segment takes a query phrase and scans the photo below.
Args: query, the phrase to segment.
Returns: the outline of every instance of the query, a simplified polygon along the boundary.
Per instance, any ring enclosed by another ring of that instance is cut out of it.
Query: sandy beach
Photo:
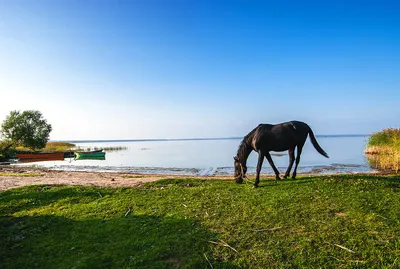
[[[92,186],[109,187],[136,187],[146,182],[150,182],[168,178],[182,178],[186,177],[195,178],[193,177],[204,178],[197,176],[169,175],[150,175],[102,172],[86,172],[64,171],[50,170],[41,168],[29,167],[11,166],[7,166],[0,166],[0,190],[6,190],[23,186],[43,184],[70,185]],[[232,178],[231,176],[218,176],[218,178],[225,179]],[[206,177],[210,179],[215,177]]]
[[[104,172],[62,171],[36,167],[26,166],[2,165],[0,168],[0,191],[2,191],[23,186],[44,184],[57,185],[76,185],[87,186],[110,187],[137,187],[144,183],[169,178],[205,178],[210,179],[233,180],[233,175],[213,175],[209,176],[183,175],[174,175],[170,174],[166,175],[158,174],[142,174],[126,173]],[[375,170],[368,173],[347,173],[350,174],[383,175],[391,174],[391,171],[381,171]],[[312,173],[300,173],[297,175],[307,176],[330,175],[319,173],[317,170]],[[262,178],[269,178],[274,179],[274,175],[261,174]],[[252,177],[256,175],[250,173],[248,176]],[[339,173],[331,173],[332,176]]]

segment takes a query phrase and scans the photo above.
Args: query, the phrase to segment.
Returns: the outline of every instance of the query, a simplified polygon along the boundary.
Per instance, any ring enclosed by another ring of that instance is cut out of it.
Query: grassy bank
[[[117,188],[34,186],[10,190],[0,193],[0,262],[3,268],[235,268],[400,268],[400,176],[389,176],[339,175],[338,176],[308,177],[283,181],[262,180],[259,189],[252,189],[250,184],[237,185],[231,181],[191,179],[170,179],[144,184],[137,188]]]
[[[65,152],[75,147],[75,144],[70,143],[66,142],[48,142],[45,148],[40,150],[40,152]],[[19,152],[32,152],[32,149],[22,147],[18,147],[15,149]]]
[[[389,128],[373,134],[370,136],[365,152],[367,155],[368,160],[371,165],[381,169],[389,170],[393,170],[397,173],[400,167],[400,129],[396,128]]]

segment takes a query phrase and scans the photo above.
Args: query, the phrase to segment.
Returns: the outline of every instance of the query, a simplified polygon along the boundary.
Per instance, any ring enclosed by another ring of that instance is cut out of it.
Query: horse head
[[[234,178],[236,182],[237,183],[241,183],[243,182],[243,178],[246,178],[247,167],[245,162],[240,160],[236,155],[234,158],[234,166],[235,170],[234,174]]]

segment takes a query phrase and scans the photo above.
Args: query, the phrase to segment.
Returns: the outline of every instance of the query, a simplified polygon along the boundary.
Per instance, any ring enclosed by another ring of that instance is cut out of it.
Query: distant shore
[[[179,141],[193,141],[200,140],[198,141],[205,140],[240,140],[244,138],[240,136],[234,136],[232,137],[216,137],[194,138],[159,138],[137,139],[110,139],[88,140],[52,140],[49,142],[57,142],[80,143],[98,143],[119,142],[146,142]],[[332,135],[314,135],[318,138],[319,137],[367,137],[371,135],[369,134],[334,134]]]

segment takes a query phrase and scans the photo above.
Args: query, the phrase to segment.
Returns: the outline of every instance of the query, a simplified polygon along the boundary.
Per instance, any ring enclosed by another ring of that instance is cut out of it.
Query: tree
[[[29,110],[21,112],[17,111],[11,111],[2,124],[1,129],[1,133],[5,140],[9,143],[8,148],[14,145],[22,145],[25,147],[33,149],[40,149],[45,147],[49,139],[49,135],[52,129],[51,125],[43,118],[41,112],[34,110]]]

